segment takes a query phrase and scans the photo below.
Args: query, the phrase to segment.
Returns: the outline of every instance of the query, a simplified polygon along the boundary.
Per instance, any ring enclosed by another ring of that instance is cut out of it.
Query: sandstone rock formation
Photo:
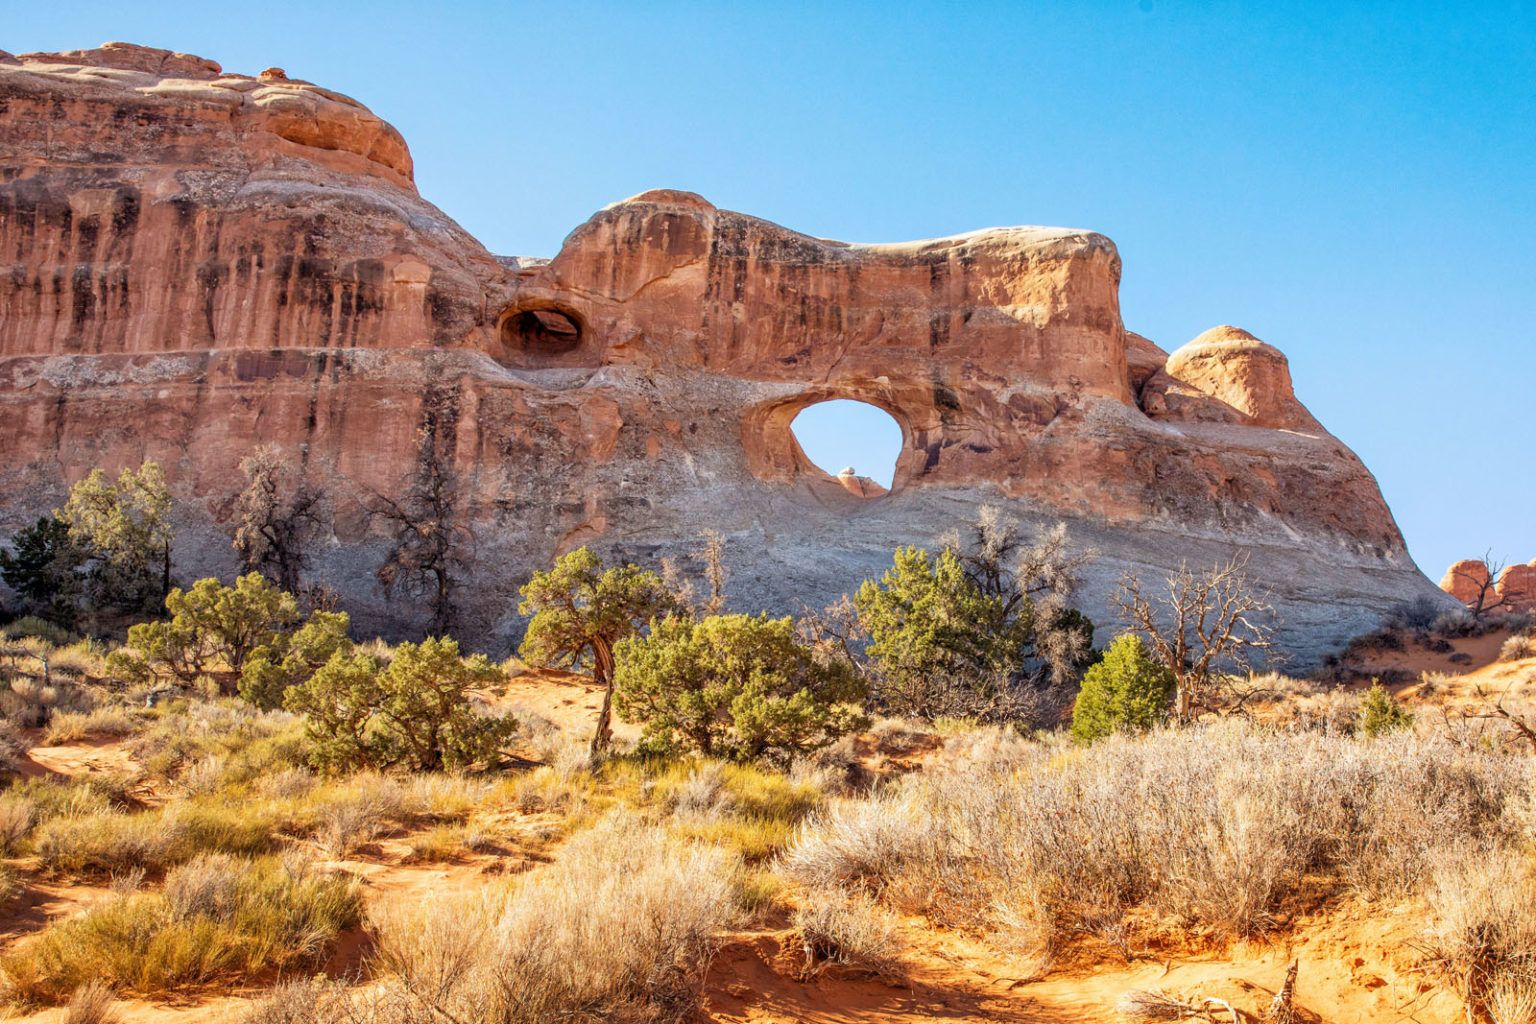
[[[1470,607],[1477,608],[1480,601],[1483,609],[1505,612],[1536,612],[1536,559],[1526,564],[1516,564],[1505,567],[1491,585],[1489,564],[1483,559],[1467,559],[1456,562],[1448,568],[1440,583],[1440,587],[1457,600]]]
[[[233,569],[227,526],[241,458],[259,443],[275,443],[331,498],[335,528],[312,571],[342,593],[363,628],[406,632],[426,619],[422,606],[383,594],[374,575],[390,536],[370,508],[434,466],[452,483],[452,512],[464,538],[462,607],[487,647],[519,634],[511,591],[529,571],[577,543],[638,560],[692,551],[704,527],[728,536],[734,606],[788,611],[835,596],[880,568],[897,543],[929,543],[990,502],[1033,524],[1068,522],[1074,542],[1098,551],[1083,594],[1089,614],[1112,628],[1109,597],[1122,570],[1150,573],[1245,553],[1281,609],[1284,641],[1302,664],[1372,625],[1394,604],[1437,590],[1415,568],[1371,474],[1295,400],[1284,356],[1236,327],[1211,330],[1171,355],[1124,329],[1117,300],[1121,258],[1109,239],[1092,231],[1008,227],[904,244],[857,245],[809,237],[675,190],[652,190],[605,208],[575,230],[553,260],[497,258],[415,192],[408,149],[395,131],[353,100],[270,69],[253,79],[189,55],[112,43],[94,51],[0,57],[0,401],[9,443],[0,472],[0,529],[50,508],[88,468],[160,459],[185,502],[177,570],[186,577]],[[892,414],[905,438],[889,494],[870,496],[811,465],[789,428],[800,409],[834,397],[864,400]]]

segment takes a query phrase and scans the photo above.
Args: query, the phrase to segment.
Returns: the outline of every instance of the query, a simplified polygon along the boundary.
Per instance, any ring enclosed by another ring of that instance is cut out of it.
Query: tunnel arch
[[[852,507],[898,495],[909,482],[923,471],[925,460],[923,448],[929,431],[921,409],[914,418],[901,401],[877,388],[821,386],[764,402],[747,410],[742,420],[743,444],[751,471],[761,479],[798,486],[823,499]],[[900,434],[900,443],[890,477],[890,486],[877,493],[859,493],[860,489],[847,487],[837,476],[838,466],[828,470],[817,464],[801,444],[792,425],[802,412],[816,405],[847,399],[873,408],[891,418]]]
[[[895,468],[905,441],[905,435],[893,416],[876,405],[853,398],[829,398],[806,405],[796,413],[790,424],[795,441],[812,464],[834,478],[849,493],[862,498],[879,498],[889,493],[894,482]]]

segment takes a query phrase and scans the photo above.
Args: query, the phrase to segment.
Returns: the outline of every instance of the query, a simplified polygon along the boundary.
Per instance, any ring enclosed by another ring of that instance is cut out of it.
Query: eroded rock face
[[[1245,553],[1280,605],[1287,643],[1301,664],[1370,626],[1395,603],[1437,590],[1415,569],[1370,473],[1296,401],[1281,353],[1233,327],[1211,331],[1170,355],[1121,325],[1118,252],[1104,235],[1068,229],[1006,228],[889,246],[816,240],[673,189],[646,192],[597,212],[551,260],[496,258],[415,192],[407,149],[394,130],[353,101],[271,69],[252,79],[190,56],[112,43],[98,50],[0,59],[0,395],[11,444],[0,477],[5,528],[52,506],[87,469],[158,458],[185,499],[180,574],[233,571],[227,523],[242,457],[258,443],[276,443],[332,499],[336,524],[312,571],[342,593],[363,628],[405,633],[426,619],[424,607],[384,596],[374,576],[389,537],[369,506],[402,489],[425,459],[446,465],[455,481],[455,513],[465,532],[465,627],[496,648],[520,633],[512,590],[534,568],[579,543],[638,560],[692,552],[704,527],[728,536],[734,606],[788,611],[835,596],[881,568],[897,543],[931,543],[988,502],[1040,525],[1066,520],[1077,543],[1099,551],[1083,592],[1088,612],[1112,630],[1109,596],[1122,570],[1150,573]],[[789,428],[800,409],[834,397],[860,399],[890,412],[905,435],[889,495],[811,465]]]
[[[1476,607],[1480,599],[1483,608],[1507,612],[1536,612],[1536,559],[1526,564],[1509,565],[1500,572],[1497,580],[1489,587],[1489,566],[1483,559],[1460,560],[1448,568],[1439,586],[1452,597],[1466,605]]]

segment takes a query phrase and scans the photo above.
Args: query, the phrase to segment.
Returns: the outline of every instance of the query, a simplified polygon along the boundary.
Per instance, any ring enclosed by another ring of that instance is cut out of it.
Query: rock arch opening
[[[790,428],[806,459],[855,497],[870,499],[886,496],[894,486],[898,460],[904,447],[903,428],[890,413],[872,404],[852,399],[835,398],[812,403],[799,410],[790,423]]]
[[[581,346],[586,334],[580,318],[572,312],[553,307],[539,307],[510,311],[503,317],[500,330],[502,342],[509,351],[531,356],[557,356],[573,352]]]

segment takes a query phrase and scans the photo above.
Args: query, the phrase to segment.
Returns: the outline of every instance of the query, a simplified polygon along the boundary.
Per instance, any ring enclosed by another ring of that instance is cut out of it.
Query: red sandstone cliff
[[[495,636],[515,632],[509,588],[557,551],[586,541],[640,558],[690,547],[705,526],[730,537],[738,605],[785,608],[843,591],[903,542],[930,542],[981,503],[1001,503],[1026,521],[1064,521],[1101,554],[1086,590],[1091,613],[1103,620],[1114,576],[1248,552],[1285,612],[1289,645],[1306,658],[1365,628],[1392,604],[1436,589],[1415,570],[1370,472],[1295,399],[1284,355],[1238,328],[1216,328],[1169,355],[1121,325],[1118,252],[1102,234],[1057,228],[1002,228],[907,244],[857,245],[811,238],[675,190],[652,190],[596,213],[550,262],[499,260],[416,193],[404,140],[355,101],[274,71],[252,79],[189,56],[113,43],[95,51],[0,57],[0,404],[9,443],[0,478],[4,527],[49,506],[87,469],[159,458],[188,503],[179,563],[185,575],[231,569],[225,525],[240,458],[259,442],[277,443],[334,499],[335,534],[314,568],[374,625],[406,629],[420,610],[385,601],[373,577],[385,528],[364,513],[372,494],[395,491],[423,459],[449,466],[469,544],[466,605]],[[864,399],[892,413],[906,438],[891,493],[866,499],[809,464],[788,426],[805,405],[833,397]]]

